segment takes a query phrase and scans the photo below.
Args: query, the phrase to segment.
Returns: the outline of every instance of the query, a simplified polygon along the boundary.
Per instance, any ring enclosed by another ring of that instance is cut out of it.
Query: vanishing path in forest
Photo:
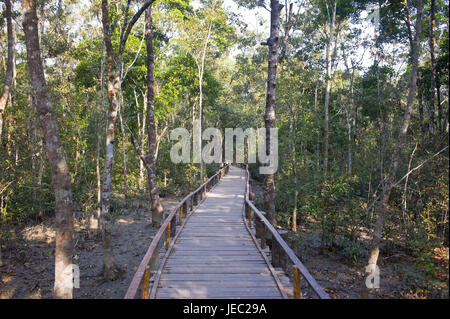
[[[283,296],[262,254],[256,246],[244,223],[245,170],[235,167],[231,167],[228,174],[208,193],[204,201],[189,218],[173,246],[172,250],[165,263],[156,289],[151,293],[157,298],[282,298]]]
[[[248,170],[233,166],[226,165],[197,189],[184,198],[170,213],[153,239],[129,287],[125,298],[137,298],[140,286],[140,297],[145,299],[198,298],[234,298],[263,299],[310,298],[316,295],[320,298],[329,298],[292,251],[281,236],[285,231],[276,230],[250,200],[251,188],[248,178]],[[271,239],[270,248],[266,245],[266,238]],[[288,279],[287,272],[292,273],[292,280]],[[305,287],[301,293],[299,287]]]

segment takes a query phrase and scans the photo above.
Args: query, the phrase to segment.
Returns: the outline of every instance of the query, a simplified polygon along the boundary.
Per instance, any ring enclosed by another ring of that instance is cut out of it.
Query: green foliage
[[[329,111],[329,167],[327,180],[322,181],[323,149],[323,112],[325,81],[325,47],[329,33],[329,15],[333,1],[314,0],[302,2],[302,10],[294,1],[293,25],[288,37],[286,58],[279,61],[276,92],[276,126],[279,130],[279,169],[275,175],[276,205],[279,226],[291,229],[293,210],[297,209],[297,223],[302,230],[315,230],[322,234],[322,247],[345,258],[350,263],[361,266],[366,260],[375,219],[374,210],[390,165],[390,160],[403,119],[411,69],[405,1],[337,1],[337,19]],[[269,24],[261,20],[257,30],[251,30],[237,13],[227,12],[221,1],[209,0],[196,3],[186,0],[164,0],[153,3],[155,70],[154,76],[156,125],[158,138],[157,181],[161,197],[186,194],[199,185],[199,166],[193,163],[175,164],[170,159],[171,142],[168,137],[172,128],[183,127],[191,131],[193,117],[198,118],[199,98],[199,68],[210,24],[211,32],[205,55],[203,82],[203,127],[232,128],[263,128],[266,97],[268,49],[261,42],[266,41]],[[423,115],[419,110],[419,98],[415,96],[410,126],[402,150],[386,217],[381,251],[382,257],[404,252],[414,258],[414,265],[400,269],[409,285],[415,284],[423,297],[433,291],[443,291],[433,253],[435,248],[448,246],[448,173],[448,135],[445,119],[448,113],[449,69],[448,3],[440,0],[436,2],[436,69],[440,98],[440,131],[436,122],[434,137],[429,132],[431,63],[429,53],[429,2],[425,2],[419,73],[421,88]],[[84,8],[71,11],[74,2],[59,8],[57,3],[45,2],[43,42],[46,78],[53,106],[57,111],[59,129],[70,171],[75,211],[91,213],[97,209],[97,159],[101,179],[103,171],[107,98],[106,86],[102,88],[101,70],[104,51],[98,0]],[[4,123],[0,146],[0,236],[5,239],[9,225],[53,216],[54,198],[45,147],[30,87],[22,29],[17,28],[16,83],[4,116]],[[147,118],[145,102],[147,77],[143,16],[135,25],[128,39],[123,57],[125,77],[121,85],[121,108],[125,129],[123,135],[119,123],[115,129],[115,157],[112,187],[112,207],[118,207],[128,198],[148,199],[145,167],[141,172],[140,162],[130,138],[132,133],[147,153]],[[361,28],[360,14],[370,3],[380,10],[380,25],[375,34],[368,34]],[[111,2],[112,42],[117,56],[125,2]],[[254,8],[267,5],[268,1],[238,0],[240,7]],[[126,154],[128,193],[124,194],[122,141]],[[249,165],[252,177],[260,183],[264,180],[257,163]],[[417,1],[408,1],[411,21],[414,26]],[[287,25],[284,7],[281,16],[280,40],[284,40],[284,29]],[[6,36],[5,20],[0,18],[0,36],[4,44]],[[218,168],[216,164],[206,165],[206,176],[211,176]],[[0,79],[4,79],[6,66],[1,64]],[[139,3],[132,2],[131,17]],[[402,177],[410,171],[407,185]],[[367,52],[362,60],[358,61],[361,51]],[[262,199],[257,198],[256,205],[262,207]],[[439,115],[436,103],[435,123]],[[6,58],[5,45],[0,50]],[[348,164],[351,151],[351,173]],[[422,137],[422,124],[427,131]]]

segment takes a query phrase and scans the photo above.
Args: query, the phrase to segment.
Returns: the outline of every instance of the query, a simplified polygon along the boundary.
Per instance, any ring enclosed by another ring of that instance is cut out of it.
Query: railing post
[[[147,264],[142,280],[141,289],[141,298],[144,299],[149,299],[149,293],[150,275],[150,268]]]
[[[252,228],[252,221],[253,215],[253,211],[250,205],[247,205],[248,214],[247,212],[248,218],[248,224],[249,228]]]
[[[174,216],[174,217],[170,223],[169,222],[170,230],[171,238],[174,238],[176,234],[176,216]]]
[[[248,207],[249,207],[248,203],[244,200],[244,206],[245,218],[249,219],[248,218],[248,210],[249,212]]]
[[[190,211],[192,211],[194,206],[194,199],[192,194],[190,197]]]
[[[169,248],[170,242],[170,236],[171,232],[170,228],[171,224],[170,222],[167,226],[166,231],[165,246],[166,252]]]
[[[159,268],[160,262],[159,256],[159,252],[161,248],[162,241],[160,240],[158,243],[156,248],[152,256],[151,256],[149,264],[150,264],[150,269],[151,271],[155,271]]]
[[[197,205],[198,201],[197,200],[197,193],[194,193],[192,196],[192,208]]]
[[[183,222],[183,211],[185,203],[184,203],[180,206],[179,211],[179,224],[180,226]]]
[[[280,261],[280,265],[285,271],[287,270],[288,262],[288,257],[285,252],[285,251],[280,249],[279,259]],[[285,242],[287,242],[288,238],[288,231],[286,230],[278,230],[279,233]]]
[[[272,243],[272,265],[275,267],[283,267],[284,263],[282,253],[283,253],[281,247],[275,238],[273,238]],[[288,238],[287,237],[288,232],[285,230],[278,230],[279,235],[284,239]]]
[[[249,200],[252,200],[253,202],[254,198],[254,193],[252,191],[252,183],[250,179],[249,180]]]
[[[266,248],[266,228],[264,223],[258,218],[256,218],[255,223],[255,236],[259,238],[260,238],[261,244],[261,248],[264,249]],[[266,213],[262,211],[261,210],[261,214],[265,217]]]
[[[301,297],[301,276],[298,268],[295,264],[293,267],[293,278],[294,284],[293,295],[293,299],[300,299]]]
[[[181,207],[182,211],[182,213],[183,217],[188,214],[188,206],[186,201],[184,201]],[[181,223],[183,221],[180,221],[180,225]]]

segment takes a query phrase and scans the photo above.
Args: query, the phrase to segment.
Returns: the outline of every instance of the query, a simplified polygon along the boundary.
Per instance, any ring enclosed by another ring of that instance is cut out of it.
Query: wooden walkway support
[[[256,209],[248,198],[248,170],[232,166],[225,166],[198,189],[184,198],[168,216],[153,240],[124,298],[137,298],[140,286],[141,298],[156,298],[160,299],[173,298],[224,298],[228,299],[237,298],[268,299],[291,298],[292,294],[287,294],[287,288],[294,286],[293,292],[296,298],[301,298],[300,282],[304,269],[293,264],[294,276],[298,283],[292,285],[284,274],[284,269],[279,268],[275,269],[270,260],[269,248],[262,250],[260,242],[255,235],[261,237],[262,229],[270,231],[259,217],[265,215]],[[278,244],[277,261],[281,260],[286,243]],[[329,296],[313,281],[319,291],[318,298],[325,298]],[[284,261],[283,266],[287,269],[288,262]],[[153,273],[150,280],[148,272]]]

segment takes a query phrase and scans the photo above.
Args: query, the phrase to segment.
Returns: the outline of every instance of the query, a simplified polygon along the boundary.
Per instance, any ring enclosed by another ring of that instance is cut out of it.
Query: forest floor
[[[106,282],[102,279],[102,246],[99,238],[89,233],[85,222],[75,222],[75,252],[73,263],[80,267],[80,288],[74,290],[74,298],[90,298],[94,299],[107,298],[123,298],[134,275],[151,241],[157,230],[151,226],[151,214],[145,213],[143,209],[126,208],[121,210],[115,219],[112,242],[116,264],[124,270],[123,274],[118,280]],[[0,299],[52,298],[52,287],[54,280],[54,252],[55,244],[54,218],[48,218],[42,222],[11,229],[12,236],[2,250],[4,264],[0,269]],[[179,201],[179,197],[166,197],[161,199],[165,210],[171,210]]]
[[[289,232],[289,244],[302,262],[319,284],[334,299],[358,299],[361,295],[361,287],[366,276],[364,264],[365,258],[358,263],[351,260],[338,251],[321,250],[321,231],[310,226],[314,225],[314,221],[310,221],[307,227],[300,225],[296,233]],[[427,278],[423,268],[417,265],[415,258],[406,254],[401,250],[392,252],[387,256],[380,255],[378,264],[380,271],[380,288],[372,291],[369,298],[374,299],[404,298],[408,299],[435,298],[449,298],[449,248],[435,249],[431,257],[432,269],[435,275],[433,279]],[[254,180],[253,187],[256,202],[262,203],[263,190],[261,184]],[[370,237],[366,236],[367,244]]]
[[[74,261],[80,268],[80,288],[74,290],[74,298],[123,298],[134,274],[157,230],[151,226],[151,215],[142,209],[124,208],[115,217],[113,236],[113,249],[117,264],[124,270],[122,277],[115,281],[109,282],[102,281],[102,251],[101,240],[89,232],[85,222],[79,222],[75,224],[76,241]],[[2,247],[4,265],[0,269],[0,298],[51,298],[54,273],[54,218],[47,218],[42,222],[35,222],[25,226],[13,227],[7,244]],[[327,251],[323,252],[320,248],[320,231],[300,226],[296,234],[290,233],[289,241],[294,250],[312,275],[332,298],[358,298],[364,274],[364,267],[353,262],[338,252]],[[414,258],[401,253],[380,258],[380,289],[372,293],[372,298],[448,298],[449,266],[449,248],[436,251],[434,261],[438,270],[439,282],[443,287],[434,292],[422,285],[424,276],[420,267],[416,267]],[[172,208],[178,203],[179,197],[162,197],[162,202],[166,211]],[[257,201],[262,195],[261,185],[255,182],[253,187]]]
[[[358,299],[361,294],[361,287],[366,276],[364,264],[354,263],[338,252],[333,252],[328,250],[322,251],[321,246],[321,233],[319,230],[311,231],[301,226],[297,234],[290,233],[291,245],[299,258],[317,281],[332,298],[343,299]],[[413,257],[400,252],[384,257],[380,255],[378,264],[380,271],[380,288],[372,291],[370,297],[372,299],[404,298],[409,299],[442,298],[448,298],[448,285],[449,277],[448,272],[449,250],[447,248],[436,253],[441,257],[435,262],[441,264],[435,266],[440,268],[440,282],[444,285],[443,289],[431,289],[427,283],[422,269],[416,265]]]

